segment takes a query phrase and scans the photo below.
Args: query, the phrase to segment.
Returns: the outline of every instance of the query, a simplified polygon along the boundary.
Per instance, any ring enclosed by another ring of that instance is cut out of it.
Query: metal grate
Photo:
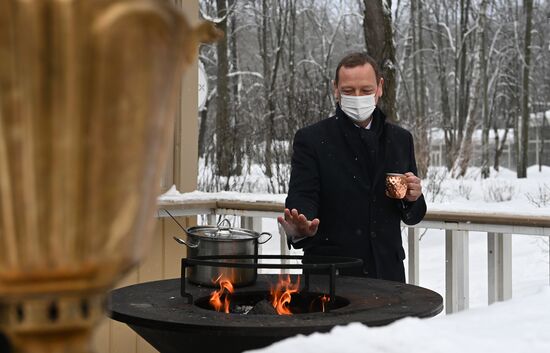
[[[328,276],[330,289],[327,309],[330,310],[331,303],[336,294],[335,281],[337,270],[346,268],[361,267],[364,262],[360,259],[347,257],[325,256],[276,255],[219,255],[215,256],[199,256],[192,258],[183,258],[181,262],[181,288],[180,293],[182,297],[186,298],[189,304],[193,304],[193,298],[191,294],[186,291],[186,268],[194,266],[211,266],[231,268],[264,269],[303,269],[304,285],[301,291],[308,291],[310,282],[310,271],[315,271],[315,274],[323,274]],[[259,263],[259,260],[301,260],[302,264],[274,263]],[[239,262],[239,260],[254,260],[254,263],[246,262]]]

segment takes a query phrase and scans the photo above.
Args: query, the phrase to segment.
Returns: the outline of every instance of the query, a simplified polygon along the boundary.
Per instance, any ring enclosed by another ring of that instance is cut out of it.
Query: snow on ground
[[[450,178],[444,168],[431,168],[427,179],[423,180],[422,185],[430,210],[490,212],[504,214],[543,216],[550,216],[550,167],[544,165],[539,173],[538,166],[531,166],[528,170],[528,179],[516,179],[516,172],[503,168],[498,172],[491,169],[491,176],[487,179],[480,178],[480,168],[469,168],[467,175],[463,178],[457,179]]]
[[[546,287],[540,290],[537,294],[495,304],[485,308],[473,309],[447,316],[441,316],[431,319],[406,318],[384,327],[370,328],[358,323],[354,323],[347,326],[336,327],[328,334],[316,333],[306,337],[301,335],[278,342],[266,348],[249,352],[275,353],[284,352],[317,353],[355,353],[372,352],[395,353],[399,352],[416,353],[455,353],[474,352],[545,353],[550,352],[550,304],[550,288]]]

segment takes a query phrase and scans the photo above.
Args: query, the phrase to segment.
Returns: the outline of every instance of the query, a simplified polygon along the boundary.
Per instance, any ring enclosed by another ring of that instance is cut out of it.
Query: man
[[[285,230],[290,244],[296,248],[303,248],[305,255],[327,255],[355,257],[364,260],[363,269],[340,270],[340,274],[362,276],[405,282],[403,262],[405,255],[402,245],[400,222],[412,225],[421,221],[427,211],[419,178],[415,176],[417,172],[412,136],[408,131],[386,121],[385,115],[375,106],[383,93],[383,81],[376,63],[370,56],[362,53],[353,53],[344,57],[338,65],[333,86],[337,104],[336,115],[299,130],[294,137],[291,177],[284,218],[279,216],[278,221]],[[385,173],[401,173],[406,175],[408,189],[404,200],[391,199],[385,195]]]

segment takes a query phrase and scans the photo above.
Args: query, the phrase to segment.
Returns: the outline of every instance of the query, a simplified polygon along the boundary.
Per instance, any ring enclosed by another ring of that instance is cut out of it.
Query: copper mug
[[[408,187],[406,177],[404,174],[394,173],[386,173],[386,190],[385,192],[388,197],[396,199],[403,199],[406,195]]]

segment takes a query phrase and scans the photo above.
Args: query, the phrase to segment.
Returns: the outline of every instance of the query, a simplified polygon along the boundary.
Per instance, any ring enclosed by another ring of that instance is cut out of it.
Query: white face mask
[[[372,114],[376,106],[375,98],[375,94],[363,96],[352,96],[340,94],[340,105],[343,111],[353,120],[357,122],[362,122],[368,119]]]

